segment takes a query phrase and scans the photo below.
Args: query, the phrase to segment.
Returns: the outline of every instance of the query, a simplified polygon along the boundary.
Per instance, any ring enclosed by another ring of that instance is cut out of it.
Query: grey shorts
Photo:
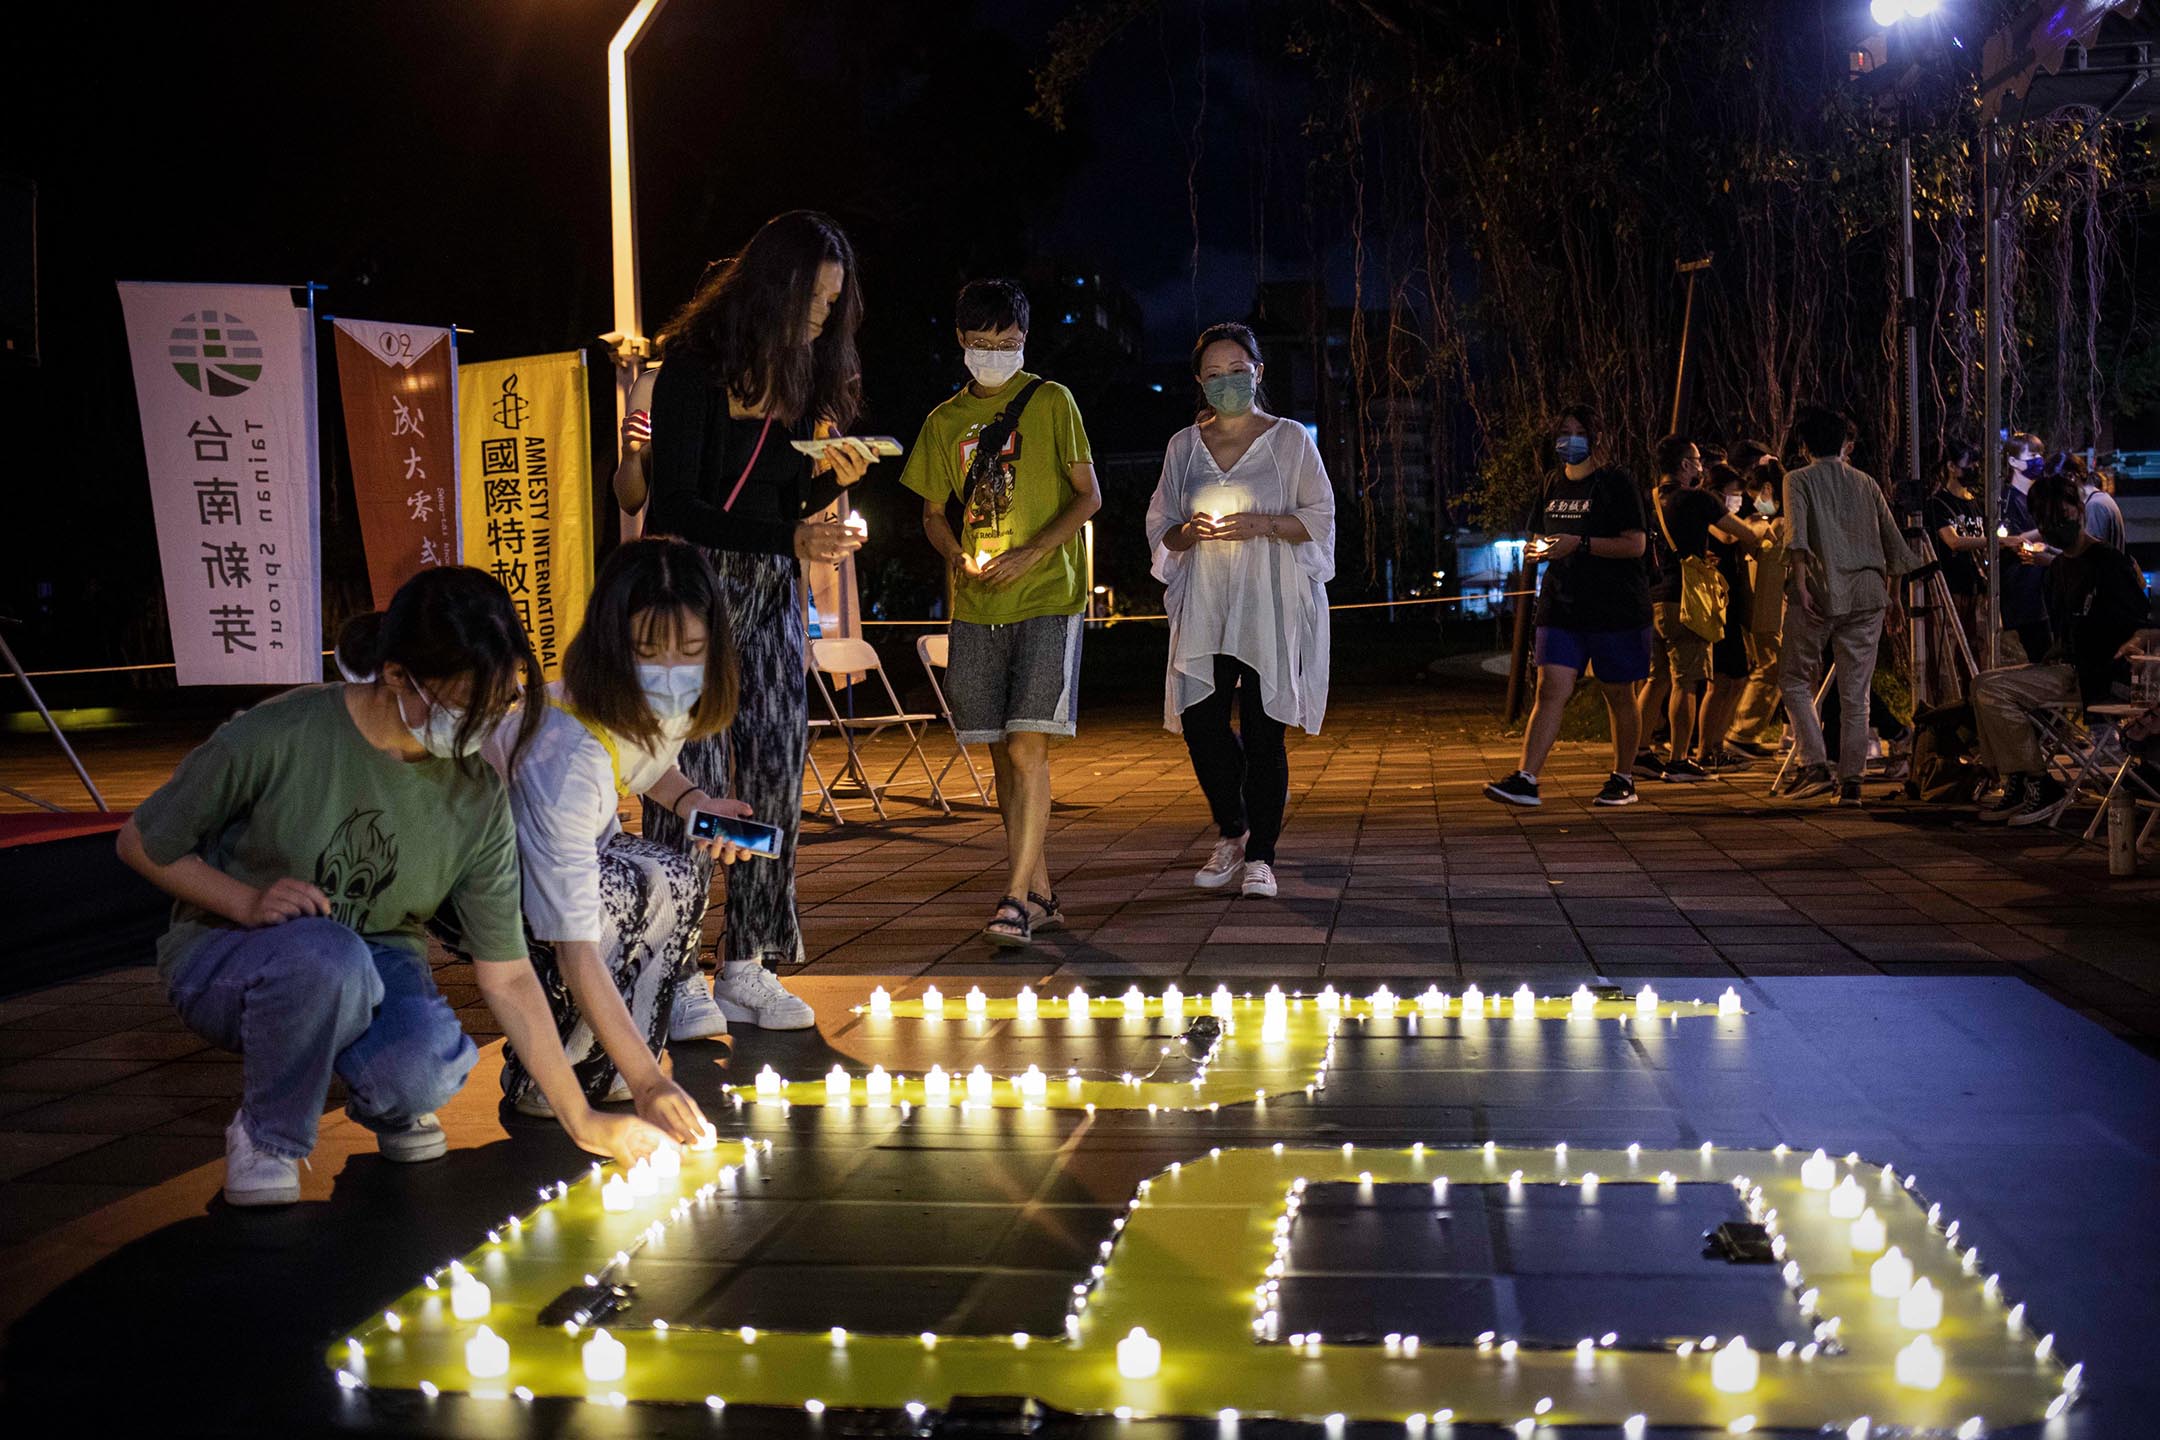
[[[954,723],[963,744],[994,743],[1017,731],[1064,737],[1074,736],[1081,648],[1082,616],[1040,616],[1008,625],[981,625],[955,620],[949,629],[949,660],[945,688]]]

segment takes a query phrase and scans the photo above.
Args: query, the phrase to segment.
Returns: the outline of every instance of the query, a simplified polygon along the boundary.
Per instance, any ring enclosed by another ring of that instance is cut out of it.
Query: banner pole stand
[[[99,812],[110,813],[110,807],[92,780],[55,719],[44,703],[35,686],[7,643],[4,634],[0,634],[0,657],[21,683],[45,725],[90,796]],[[66,813],[62,808],[38,799],[12,787],[0,786],[7,793],[55,813]]]

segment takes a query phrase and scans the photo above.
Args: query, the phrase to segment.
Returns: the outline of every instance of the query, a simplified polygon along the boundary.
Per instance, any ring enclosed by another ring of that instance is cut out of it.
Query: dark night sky
[[[473,327],[460,352],[470,360],[588,345],[610,325],[604,50],[629,0],[416,0],[331,6],[252,4],[146,8],[93,36],[42,13],[9,26],[35,60],[26,84],[9,88],[0,168],[39,184],[43,366],[0,372],[0,403],[13,434],[45,436],[0,543],[0,613],[67,615],[22,637],[35,664],[113,658],[155,589],[156,557],[114,279],[323,282],[325,312]],[[1121,36],[1100,58],[1061,136],[1025,116],[1033,70],[1066,0],[880,5],[851,0],[674,0],[638,57],[638,170],[648,332],[658,327],[708,257],[728,251],[770,212],[799,205],[831,209],[857,238],[871,312],[864,339],[871,426],[909,436],[925,406],[950,388],[949,302],[958,279],[1047,257],[1120,277],[1144,302],[1151,356],[1180,357],[1196,322],[1247,313],[1258,268],[1256,236],[1274,273],[1305,273],[1295,129],[1305,101],[1274,37],[1253,35],[1246,0],[1174,0]],[[332,588],[357,575],[357,558],[333,508],[324,537]],[[1186,182],[1196,143],[1200,249],[1196,279]],[[1204,54],[1207,109],[1195,138]],[[336,392],[326,343],[321,389]]]

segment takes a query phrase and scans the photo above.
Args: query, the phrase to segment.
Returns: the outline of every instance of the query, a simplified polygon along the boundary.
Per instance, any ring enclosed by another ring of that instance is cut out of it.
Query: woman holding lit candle
[[[836,444],[815,463],[791,443],[809,439],[820,422],[844,428],[861,405],[856,337],[862,306],[852,247],[841,229],[825,216],[801,210],[774,217],[735,256],[714,266],[658,339],[665,362],[653,386],[649,533],[678,535],[710,552],[735,630],[744,700],[725,736],[707,736],[685,746],[679,762],[687,777],[713,794],[733,794],[783,831],[777,860],[737,871],[726,886],[724,956],[712,995],[729,1022],[778,1029],[805,1029],[816,1022],[811,1006],[783,988],[773,972],[802,954],[793,875],[807,728],[804,606],[798,591],[805,566],[839,564],[862,542],[858,532],[837,519],[815,518],[846,487],[861,479],[872,456],[864,444]],[[682,838],[681,819],[662,805],[647,803],[643,829],[648,837],[672,844]]]
[[[1182,732],[1220,836],[1209,859],[1193,878],[1197,887],[1215,889],[1238,881],[1248,897],[1277,894],[1273,865],[1289,787],[1285,733],[1291,724],[1317,735],[1325,712],[1329,670],[1329,622],[1325,584],[1334,574],[1334,496],[1317,448],[1304,425],[1269,415],[1260,404],[1264,364],[1256,336],[1244,325],[1222,324],[1203,332],[1193,350],[1194,375],[1207,401],[1198,422],[1172,438],[1146,523],[1156,576],[1165,582],[1171,637],[1165,701],[1165,728]],[[1230,727],[1233,701],[1239,710],[1239,732]]]
[[[616,550],[601,569],[583,622],[565,655],[564,674],[520,765],[510,768],[503,731],[488,753],[506,773],[518,839],[529,948],[551,1007],[561,1048],[591,1101],[634,1099],[638,1113],[684,1144],[697,1137],[705,1117],[667,1073],[666,1045],[673,1040],[725,1035],[727,1022],[714,1005],[695,961],[709,893],[695,857],[708,853],[729,864],[745,854],[717,839],[691,839],[686,847],[626,834],[617,819],[620,800],[634,794],[684,820],[696,811],[747,818],[749,805],[711,796],[683,773],[676,762],[687,742],[723,732],[736,709],[737,685],[733,638],[719,580],[701,551],[679,540],[636,540]],[[522,1054],[506,1048],[501,1085],[515,1109],[535,1116],[553,1113]]]

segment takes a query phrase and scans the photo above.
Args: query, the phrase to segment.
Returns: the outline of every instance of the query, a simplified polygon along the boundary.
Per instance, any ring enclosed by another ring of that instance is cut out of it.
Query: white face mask
[[[640,684],[649,709],[659,723],[664,737],[679,740],[686,732],[705,685],[706,668],[703,664],[687,665],[639,664],[638,669]]]
[[[998,389],[1022,369],[1024,358],[1024,350],[997,350],[966,348],[963,352],[964,364],[974,380],[987,389]]]
[[[1740,494],[1734,493],[1723,496],[1726,512],[1732,515],[1738,515],[1742,509],[1743,498]]]
[[[485,733],[476,733],[461,750],[457,742],[457,734],[464,720],[464,710],[438,703],[414,682],[414,689],[430,707],[424,723],[416,727],[406,720],[402,691],[393,692],[401,721],[426,752],[439,758],[456,759],[477,753],[486,739]]]

